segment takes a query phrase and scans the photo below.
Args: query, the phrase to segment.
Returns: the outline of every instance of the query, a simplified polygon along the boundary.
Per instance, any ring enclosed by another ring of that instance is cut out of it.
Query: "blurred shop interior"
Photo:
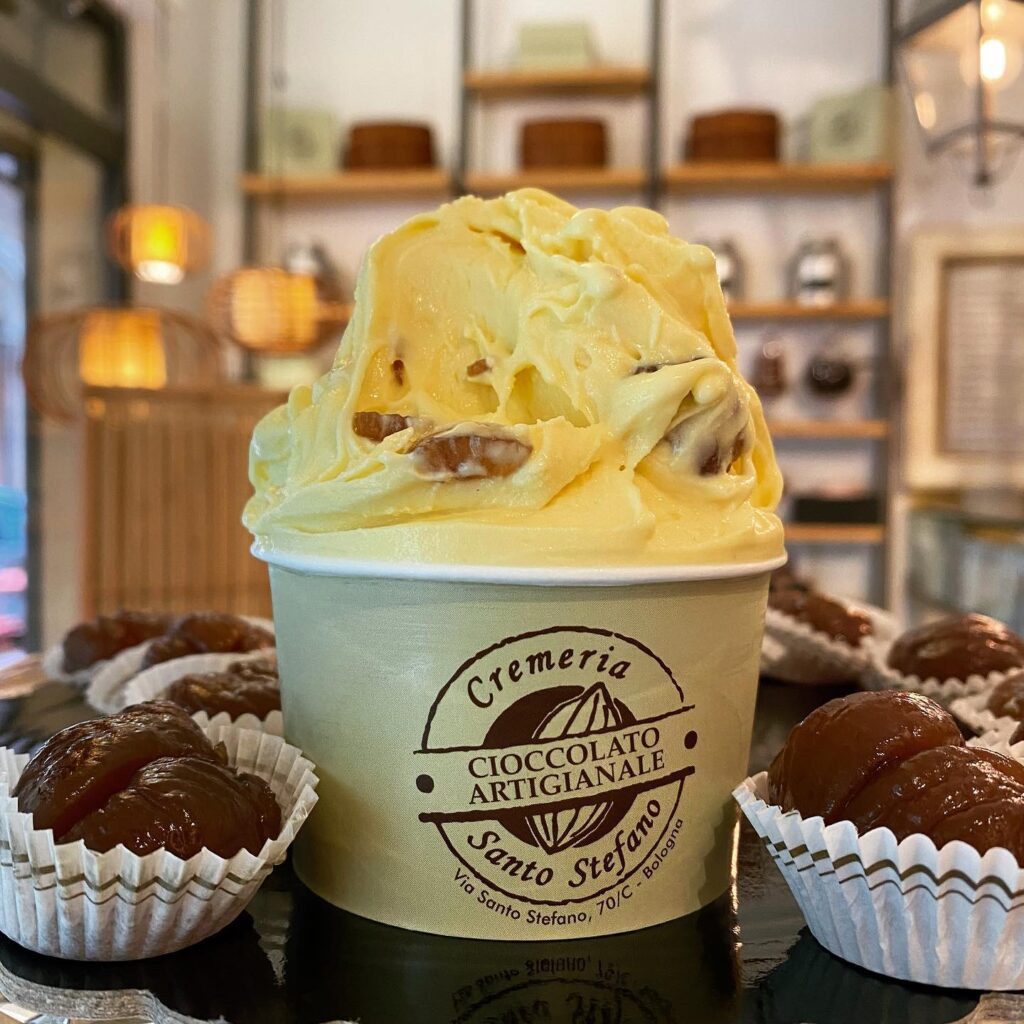
[[[246,451],[253,424],[293,386],[324,372],[349,317],[358,264],[371,241],[415,213],[465,192],[490,195],[533,184],[582,206],[649,205],[663,212],[675,234],[714,249],[746,373],[763,400],[787,483],[783,509],[791,557],[798,571],[835,593],[888,606],[910,621],[954,610],[982,611],[1024,631],[1024,114],[1024,4],[1010,0],[959,2],[664,0],[390,0],[0,0],[0,633],[3,650],[40,649],[82,618],[126,606],[268,614],[266,568],[251,557],[238,514],[248,494]]]

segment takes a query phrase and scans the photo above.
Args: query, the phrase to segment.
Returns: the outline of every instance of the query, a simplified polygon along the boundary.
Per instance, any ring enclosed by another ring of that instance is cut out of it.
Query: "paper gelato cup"
[[[928,985],[979,990],[1015,990],[1024,988],[1024,872],[1008,849],[991,849],[983,855],[967,844],[955,840],[938,849],[927,835],[912,835],[899,842],[889,829],[879,828],[861,835],[849,820],[825,826],[821,817],[806,818],[767,802],[767,772],[746,780],[735,790],[735,798],[782,873],[816,940],[835,955],[875,973]]]
[[[265,659],[270,654],[274,654],[273,648],[242,654],[201,654],[188,656],[155,665],[131,678],[124,687],[124,707],[147,701],[161,699],[166,689],[175,681],[187,675],[222,671],[239,662]],[[220,725],[233,724],[239,728],[254,729],[278,736],[282,735],[284,729],[281,711],[272,711],[266,718],[260,719],[250,712],[232,720],[227,712],[221,712],[211,717],[205,712],[197,712],[192,716],[203,729],[209,724]]]
[[[284,860],[288,848],[315,803],[317,780],[312,763],[280,738],[231,726],[209,725],[205,732],[213,742],[224,742],[230,766],[263,778],[274,792],[282,811],[282,829],[276,838],[265,843],[258,856],[243,849],[228,860],[206,849],[186,861],[162,849],[142,857],[120,846],[103,854],[87,850],[81,841],[56,845],[52,830],[34,829],[31,814],[20,812],[11,793],[30,757],[0,747],[0,932],[27,949],[63,959],[112,961],[142,959],[169,953],[202,940],[229,924],[247,905],[273,867]]]
[[[320,805],[295,853],[297,875],[319,896],[348,911],[390,925],[431,933],[489,939],[565,939],[629,931],[681,917],[716,898],[730,885],[735,819],[730,792],[745,773],[756,697],[760,644],[769,573],[782,559],[750,565],[596,570],[497,569],[331,561],[260,553],[270,564],[286,737],[313,757],[321,774]]]

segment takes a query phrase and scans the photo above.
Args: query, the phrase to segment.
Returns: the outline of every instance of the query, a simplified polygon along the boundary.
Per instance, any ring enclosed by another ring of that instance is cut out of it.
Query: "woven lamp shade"
[[[210,258],[210,231],[205,221],[191,210],[180,206],[146,204],[123,207],[113,215],[108,223],[108,244],[111,255],[119,264],[140,279],[151,283],[178,284],[185,276],[205,268]]]
[[[63,422],[77,419],[83,412],[82,392],[85,386],[157,389],[168,387],[206,386],[224,379],[221,348],[215,334],[201,320],[182,313],[151,309],[89,308],[37,319],[29,331],[22,368],[27,393],[34,407],[43,415]]]
[[[289,355],[309,350],[325,342],[336,332],[340,321],[320,299],[315,277],[271,267],[240,268],[214,284],[208,300],[208,315],[214,328],[242,347],[265,355]]]

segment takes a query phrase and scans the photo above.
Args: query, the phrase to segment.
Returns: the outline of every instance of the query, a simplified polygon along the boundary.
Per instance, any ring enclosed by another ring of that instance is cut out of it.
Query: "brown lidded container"
[[[431,128],[426,124],[399,122],[355,123],[350,130],[348,144],[344,153],[344,166],[348,169],[395,169],[428,168],[434,166],[433,140]]]
[[[604,167],[607,161],[607,142],[605,124],[596,119],[529,120],[522,125],[520,141],[520,162],[522,168],[555,168]]]
[[[695,161],[777,161],[779,157],[779,117],[771,111],[748,109],[733,109],[695,116],[691,121],[685,145],[684,159]]]

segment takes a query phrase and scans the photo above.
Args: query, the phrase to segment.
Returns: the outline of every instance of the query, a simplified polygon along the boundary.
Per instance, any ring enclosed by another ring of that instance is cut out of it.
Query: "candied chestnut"
[[[982,853],[993,847],[1006,848],[1024,864],[1024,765],[995,751],[965,746],[953,719],[935,703],[919,695],[895,691],[856,694],[828,702],[795,727],[768,772],[769,798],[785,811],[796,810],[806,817],[820,815],[827,824],[849,819],[860,832],[886,826],[901,840],[912,834],[926,834],[940,847],[953,840],[965,841]]]
[[[855,646],[873,632],[873,625],[869,616],[821,593],[790,575],[776,578],[774,573],[769,589],[769,606],[790,616],[833,639]]]
[[[843,604],[817,592],[807,594],[802,608],[797,617],[811,626],[815,630],[855,647],[873,631],[871,619],[863,612],[849,608]]]
[[[929,836],[939,847],[955,839],[964,840],[983,853],[991,847],[1005,847],[1024,863],[1024,766],[996,752],[960,746],[939,746],[919,753],[899,763],[890,764],[871,779],[848,805],[846,815],[862,833],[876,827],[887,827],[900,839],[919,832]]]
[[[413,418],[395,414],[388,414],[376,412],[357,412],[353,417],[353,432],[358,436],[379,443],[389,436],[407,429],[415,424]]]
[[[202,711],[212,716],[225,711],[233,719],[249,712],[261,720],[281,706],[279,682],[276,667],[263,659],[250,662],[236,662],[223,671],[191,674],[174,681],[163,694],[163,698],[172,702],[192,713]]]
[[[888,656],[888,665],[906,675],[915,675],[923,679],[935,678],[941,681],[950,678],[965,680],[972,675],[986,675],[992,672],[1003,672],[1024,667],[1024,640],[995,619],[977,614],[944,618],[906,632],[893,644]]]
[[[150,645],[143,659],[142,668],[193,654],[210,653],[244,653],[272,646],[275,639],[270,632],[238,616],[222,613],[207,612],[188,615],[179,620],[167,635],[156,640]]]
[[[713,439],[699,468],[700,475],[714,475],[728,470],[731,465],[742,455],[746,441],[745,431],[741,431],[733,440],[731,447],[724,447]]]
[[[800,614],[806,604],[807,596],[812,590],[810,585],[797,577],[788,567],[782,567],[772,573],[770,580],[768,602],[769,607],[796,617]]]
[[[1019,722],[1024,721],[1024,670],[1013,673],[995,687],[990,694],[986,706],[989,711],[997,717],[1009,717]]]
[[[244,848],[256,856],[266,841],[280,832],[280,809],[273,794],[263,779],[196,757],[168,757],[151,762],[136,773],[125,788],[113,794],[106,803],[81,819],[61,837],[63,842],[84,841],[88,849],[104,853],[120,843],[141,856],[162,848],[186,860],[205,848],[227,859]]]
[[[84,670],[101,661],[108,660],[123,650],[162,635],[171,627],[174,619],[170,614],[123,610],[111,615],[101,615],[70,630],[63,639],[63,667],[66,672],[72,673]]]
[[[437,479],[477,479],[509,476],[525,464],[533,448],[506,429],[487,424],[464,424],[453,428],[424,437],[413,446],[410,453],[418,470],[425,475]]]
[[[963,746],[963,739],[953,718],[936,703],[921,695],[899,691],[857,693],[830,701],[812,712],[794,728],[768,771],[769,797],[785,810],[797,810],[805,816],[821,815],[827,824],[847,817],[847,805],[876,774],[890,764],[899,763],[921,751],[940,746]]]
[[[14,791],[19,810],[33,814],[35,828],[52,829],[57,843],[84,839],[89,848],[102,853],[120,843],[141,855],[163,846],[182,857],[192,856],[205,846],[229,857],[243,847],[255,852],[280,829],[280,813],[273,794],[262,780],[227,768],[223,748],[214,746],[185,710],[165,701],[137,704],[116,715],[72,725],[49,739],[28,763]]]

